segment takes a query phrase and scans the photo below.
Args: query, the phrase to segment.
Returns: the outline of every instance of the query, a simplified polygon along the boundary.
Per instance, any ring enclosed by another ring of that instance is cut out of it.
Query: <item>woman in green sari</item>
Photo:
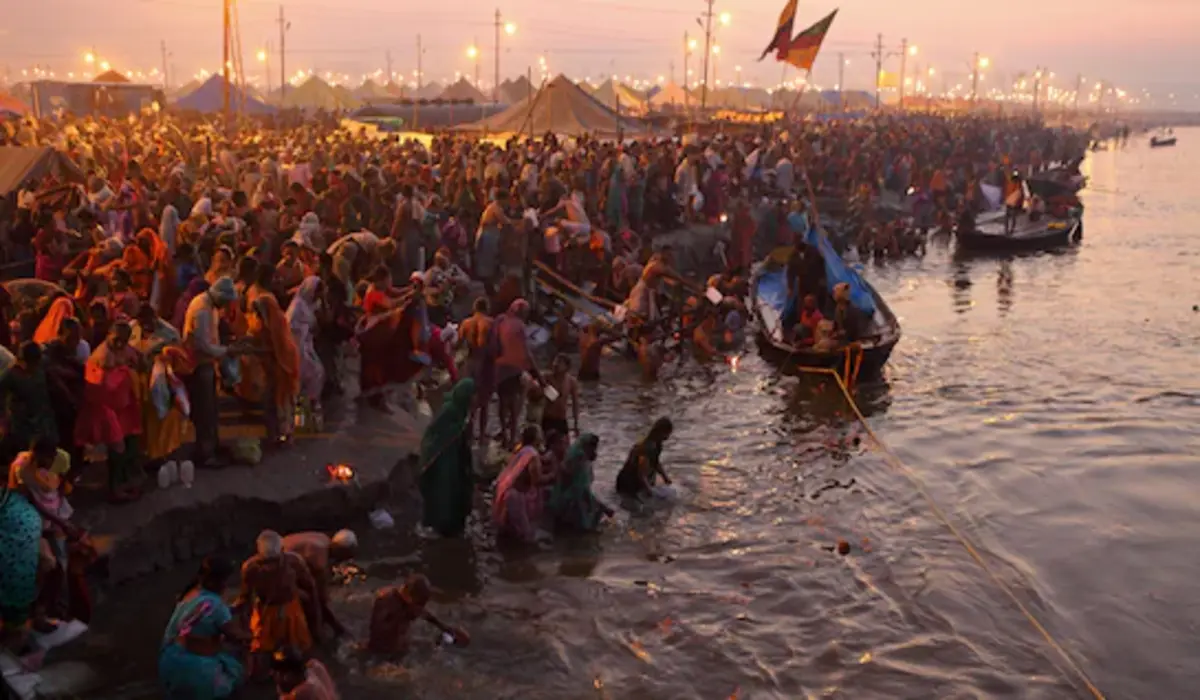
[[[597,456],[599,437],[590,433],[583,433],[572,445],[566,455],[558,478],[551,491],[548,506],[558,529],[585,532],[595,530],[598,526],[602,516],[612,517],[614,511],[596,497],[592,490],[594,477],[593,464]]]
[[[423,470],[419,478],[419,485],[424,504],[423,523],[445,537],[455,537],[463,533],[468,515],[472,509],[473,487],[473,468],[469,437],[466,427],[469,418],[475,392],[475,381],[467,377],[454,386],[437,415],[423,434],[420,457]]]

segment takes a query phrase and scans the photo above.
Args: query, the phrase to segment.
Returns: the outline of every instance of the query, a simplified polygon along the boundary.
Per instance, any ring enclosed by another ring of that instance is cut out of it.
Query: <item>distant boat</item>
[[[1156,135],[1151,138],[1150,144],[1151,148],[1176,146],[1177,139],[1172,133],[1160,136]]]
[[[957,246],[960,251],[971,253],[1001,253],[1032,252],[1064,247],[1078,242],[1082,236],[1082,219],[1077,217],[1058,219],[1044,216],[1037,221],[1031,221],[1023,215],[1012,233],[1005,232],[1004,216],[979,224],[974,231],[960,231],[957,235]]]

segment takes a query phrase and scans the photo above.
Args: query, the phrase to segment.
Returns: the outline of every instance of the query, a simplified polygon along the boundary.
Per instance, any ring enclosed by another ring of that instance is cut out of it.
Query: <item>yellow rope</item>
[[[1015,593],[988,564],[981,554],[965,535],[955,526],[929,492],[922,481],[878,436],[870,426],[851,394],[846,382],[835,369],[798,366],[801,372],[813,374],[832,375],[858,421],[877,448],[885,455],[890,466],[905,475],[916,488],[935,515],[986,573],[1017,607],[1031,625],[1054,651],[1065,660],[1071,672],[1077,677],[1095,700],[1105,700],[1104,695],[1069,653],[1054,637]],[[1052,660],[1055,666],[1068,677],[1072,674]],[[847,365],[849,360],[847,352]]]

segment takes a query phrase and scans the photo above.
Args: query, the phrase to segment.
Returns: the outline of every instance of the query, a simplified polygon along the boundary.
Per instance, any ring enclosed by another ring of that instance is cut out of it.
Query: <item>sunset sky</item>
[[[1200,106],[1200,78],[1193,73],[1200,60],[1200,0],[1015,0],[969,3],[952,0],[855,0],[843,4],[814,72],[814,82],[830,87],[837,82],[838,52],[845,54],[847,88],[869,89],[873,84],[872,42],[882,31],[887,51],[898,51],[902,36],[919,48],[908,64],[909,74],[935,68],[934,88],[967,80],[970,59],[976,50],[991,60],[984,83],[1010,82],[1019,74],[1043,66],[1056,73],[1055,85],[1072,90],[1079,73],[1090,83],[1102,79],[1135,93],[1147,88],[1162,107],[1173,92],[1179,106]],[[103,4],[74,0],[13,3],[0,26],[0,64],[11,81],[37,64],[60,73],[86,71],[83,56],[91,49],[118,70],[161,70],[160,41],[167,41],[175,85],[188,80],[200,69],[216,70],[221,62],[220,5],[219,0],[111,0]],[[302,68],[361,76],[385,67],[385,52],[392,51],[393,71],[410,74],[416,66],[416,34],[422,33],[426,79],[452,79],[457,70],[471,78],[475,69],[466,49],[478,39],[482,77],[490,84],[493,67],[493,3],[483,0],[443,0],[424,4],[378,0],[299,0],[283,3],[291,28],[287,36],[289,73]],[[704,40],[696,19],[705,9],[703,0],[505,0],[501,7],[505,21],[516,24],[516,34],[503,40],[502,70],[507,78],[531,66],[537,75],[542,56],[549,71],[579,78],[613,74],[655,81],[659,76],[683,78],[683,32]],[[731,14],[731,25],[719,28],[717,81],[733,80],[740,65],[742,81],[770,85],[780,81],[780,64],[755,61],[771,34],[783,0],[723,0],[714,9]],[[278,51],[277,1],[240,0],[241,47],[248,77],[261,81],[265,71],[254,55],[270,41]],[[800,2],[796,32],[838,6]],[[272,83],[278,83],[278,58],[272,57]],[[900,59],[891,57],[884,68],[897,72]],[[688,65],[699,75],[699,51]]]

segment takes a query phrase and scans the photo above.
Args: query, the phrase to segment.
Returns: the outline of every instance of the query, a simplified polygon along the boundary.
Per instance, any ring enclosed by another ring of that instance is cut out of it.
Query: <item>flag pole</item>
[[[804,84],[794,100],[789,112],[796,110],[799,102],[811,82],[811,68],[806,73],[805,81]]]

